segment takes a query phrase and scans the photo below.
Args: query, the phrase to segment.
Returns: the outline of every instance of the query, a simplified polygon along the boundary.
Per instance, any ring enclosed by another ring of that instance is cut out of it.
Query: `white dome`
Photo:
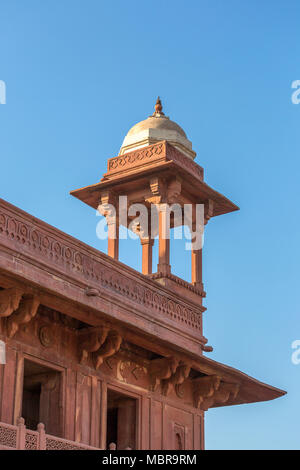
[[[159,97],[158,99],[155,108],[154,114],[146,119],[136,124],[130,129],[125,138],[119,153],[121,155],[145,146],[153,144],[159,141],[167,140],[167,141],[176,147],[183,153],[194,160],[196,155],[192,148],[192,144],[188,139],[183,129],[178,124],[166,117],[162,111],[162,107]]]

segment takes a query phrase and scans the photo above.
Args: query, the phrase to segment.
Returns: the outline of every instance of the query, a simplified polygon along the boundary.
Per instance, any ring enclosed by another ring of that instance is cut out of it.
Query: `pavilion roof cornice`
[[[70,194],[97,210],[99,203],[99,194],[103,191],[110,189],[121,195],[126,194],[127,190],[126,187],[145,187],[150,177],[156,174],[166,178],[176,175],[180,175],[183,179],[182,184],[191,194],[194,200],[198,202],[204,202],[210,200],[214,201],[213,217],[235,211],[239,209],[237,205],[205,183],[203,177],[203,168],[195,162],[183,154],[176,148],[166,141],[163,141],[108,160],[108,170],[100,182],[92,185],[71,191]]]

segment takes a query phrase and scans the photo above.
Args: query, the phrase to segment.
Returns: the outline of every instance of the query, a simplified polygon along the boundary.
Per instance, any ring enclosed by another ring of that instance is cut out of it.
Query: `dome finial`
[[[155,113],[154,111],[153,116],[165,115],[164,114],[162,111],[162,104],[159,96],[158,96],[155,106]]]

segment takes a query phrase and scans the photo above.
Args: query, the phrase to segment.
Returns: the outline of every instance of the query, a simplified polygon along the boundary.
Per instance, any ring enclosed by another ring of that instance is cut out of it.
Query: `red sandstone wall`
[[[136,448],[149,449],[172,449],[180,447],[184,449],[203,449],[203,413],[193,407],[191,388],[187,380],[180,392],[180,396],[173,389],[168,397],[163,396],[159,390],[151,393],[147,371],[132,357],[127,357],[124,351],[106,360],[97,372],[90,363],[84,366],[79,364],[76,332],[71,323],[64,326],[59,319],[49,319],[45,313],[39,314],[33,321],[20,329],[12,340],[7,340],[5,333],[5,319],[1,322],[0,338],[7,342],[6,366],[0,366],[0,421],[15,424],[21,413],[23,378],[23,362],[24,358],[39,362],[61,372],[62,386],[59,404],[61,415],[62,433],[61,437],[101,448],[105,448],[106,410],[106,400],[107,388],[113,388],[136,398],[138,403],[137,436]],[[41,327],[45,327],[49,342],[46,346],[41,343]]]

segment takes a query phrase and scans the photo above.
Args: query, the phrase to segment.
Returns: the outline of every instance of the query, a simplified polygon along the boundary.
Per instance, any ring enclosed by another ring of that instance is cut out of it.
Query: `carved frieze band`
[[[236,398],[240,388],[239,384],[235,383],[226,383],[221,381],[221,377],[215,375],[197,378],[193,381],[194,387],[194,405],[195,407],[205,411],[209,408],[215,405],[219,404],[223,404],[232,400]]]
[[[133,151],[120,156],[115,157],[108,160],[108,172],[111,173],[126,169],[143,164],[148,161],[152,161],[165,156],[165,147],[163,142],[156,144],[152,145],[137,151]]]
[[[164,141],[158,143],[112,158],[108,160],[108,169],[107,176],[136,167],[162,159],[168,160],[172,160],[187,170],[202,181],[203,179],[203,168],[201,167],[190,158],[186,156],[173,146]]]
[[[200,306],[193,308],[182,300],[178,300],[174,297],[168,295],[151,286],[147,287],[136,278],[134,280],[114,269],[112,265],[108,268],[100,259],[83,251],[79,251],[69,244],[36,225],[30,224],[10,214],[8,210],[3,210],[0,203],[0,238],[5,238],[21,245],[23,253],[28,253],[35,258],[42,258],[47,264],[51,263],[57,269],[70,272],[81,277],[87,282],[92,281],[97,282],[99,288],[112,291],[135,303],[164,315],[179,324],[202,333],[202,322],[201,313],[206,309]],[[4,307],[1,301],[2,317],[9,311],[9,299],[8,306]]]
[[[167,158],[174,161],[184,168],[186,169],[195,176],[202,181],[203,181],[204,172],[202,167],[198,165],[198,164],[175,148],[174,146],[170,145],[167,142]]]

